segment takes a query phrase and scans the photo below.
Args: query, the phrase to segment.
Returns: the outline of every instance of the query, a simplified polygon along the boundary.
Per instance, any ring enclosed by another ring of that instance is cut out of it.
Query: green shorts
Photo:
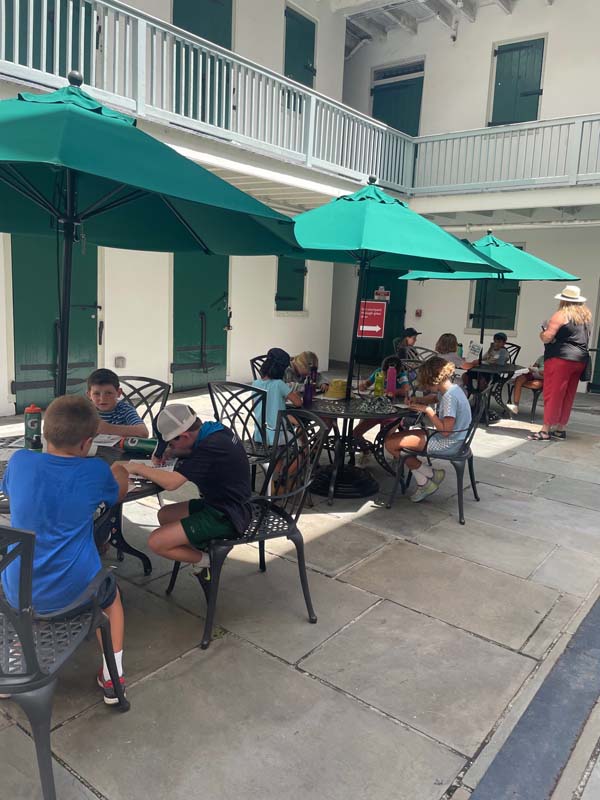
[[[205,503],[204,499],[194,499],[189,502],[189,516],[181,520],[184,531],[188,539],[193,546],[200,549],[211,539],[228,538],[237,538],[239,535],[228,517],[222,512]]]

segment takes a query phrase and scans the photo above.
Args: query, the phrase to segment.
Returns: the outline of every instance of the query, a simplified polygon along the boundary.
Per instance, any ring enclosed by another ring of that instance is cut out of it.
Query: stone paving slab
[[[6,800],[41,800],[42,794],[33,740],[15,725],[0,732],[0,749],[1,757],[0,780],[0,796]],[[54,760],[53,766],[57,796],[58,800],[97,800],[97,797],[60,764]]]
[[[114,569],[118,578],[124,578],[136,584],[141,585],[170,572],[173,563],[155,554],[148,547],[147,542],[149,535],[156,526],[141,526],[126,520],[124,524],[124,535],[127,542],[148,556],[152,565],[152,572],[150,576],[145,576],[142,563],[138,558],[128,554],[124,554],[124,559],[120,563],[117,559],[116,549],[111,546],[102,557],[103,565]]]
[[[537,489],[544,486],[548,481],[552,480],[552,474],[532,468],[528,469],[513,465],[512,461],[498,462],[476,456],[474,460],[476,480],[482,483],[524,492],[532,493]]]
[[[595,557],[581,551],[572,550],[564,547],[558,547],[540,567],[531,576],[532,580],[567,593],[582,597],[586,596],[600,579],[600,558]]]
[[[556,591],[466,561],[405,542],[396,542],[386,547],[364,563],[344,574],[343,580],[408,607],[423,612],[489,639],[515,649],[521,647],[550,610],[558,596]]]
[[[217,624],[293,664],[377,601],[377,596],[313,572],[309,573],[309,585],[314,606],[318,619],[316,624],[309,624],[296,563],[271,555],[267,557],[267,570],[264,574],[258,570],[258,549],[241,544],[229,554],[222,572],[216,616]],[[179,578],[168,605],[177,604],[197,615],[205,615],[204,597],[196,579],[184,574]],[[168,581],[166,577],[149,584],[146,588],[162,597]]]
[[[533,635],[523,648],[522,652],[535,658],[541,659],[552,644],[565,629],[581,605],[581,598],[566,594],[561,596]]]
[[[197,618],[172,604],[164,603],[154,596],[131,584],[121,581],[121,585],[125,615],[125,626],[124,669],[128,684],[136,681],[200,644],[202,629]],[[102,703],[102,694],[96,684],[95,677],[101,662],[98,644],[94,640],[83,644],[62,670],[54,700],[52,721],[53,727],[94,704]],[[8,701],[6,710],[24,724],[28,724],[22,712],[12,702]]]
[[[554,549],[554,545],[493,525],[478,521],[466,520],[465,525],[460,525],[457,519],[447,519],[435,525],[428,530],[417,535],[414,540],[419,544],[486,566],[524,578],[528,577]]]
[[[595,484],[600,484],[600,467],[594,467],[588,464],[583,464],[545,456],[543,452],[534,456],[529,452],[526,446],[507,454],[503,454],[496,460],[514,466],[539,470],[557,476],[564,476],[579,481],[585,481]]]
[[[593,769],[585,788],[581,800],[597,800],[600,796],[600,761],[598,761]]]
[[[321,513],[302,517],[299,524],[305,543],[305,557],[308,565],[325,574],[333,576],[350,567],[390,541],[390,536],[383,533],[350,523],[345,523],[333,514]],[[266,541],[266,551],[296,560],[296,548],[292,542],[283,538]]]
[[[567,504],[523,493],[489,486],[480,503],[474,502],[467,494],[465,498],[465,515],[468,519],[489,522],[509,530],[548,542],[588,552],[594,555],[600,556],[600,529],[597,512],[590,509],[576,508]]]
[[[0,709],[0,730],[13,724],[13,720],[2,711]],[[0,699],[0,706],[5,707],[8,705],[7,701],[4,699]]]
[[[438,800],[463,765],[462,759],[441,746],[417,734],[245,644],[228,638],[216,642],[206,651],[196,651],[131,689],[132,708],[128,714],[115,716],[97,707],[54,734],[55,751],[110,800],[144,800],[169,796],[170,800],[188,800],[199,796],[229,800],[256,798],[263,800],[363,800],[367,796],[383,800]],[[102,758],[98,758],[98,741],[102,742]]]
[[[438,621],[384,601],[300,663],[301,667],[440,741],[465,754],[473,754],[535,665],[534,661],[477,638]]]
[[[546,484],[539,487],[535,492],[537,496],[559,501],[574,506],[592,509],[596,511],[600,511],[600,492],[597,485],[589,482],[580,481],[569,477],[561,476],[553,479]]]
[[[350,522],[367,527],[376,531],[403,538],[413,538],[419,533],[428,529],[439,522],[452,516],[450,509],[439,507],[434,503],[435,495],[426,503],[416,504],[398,494],[395,502],[391,509],[384,507],[388,497],[381,495],[376,501],[368,500],[359,505],[362,501],[352,500],[336,500],[330,511],[345,522]],[[443,497],[442,504],[451,502],[451,498]]]

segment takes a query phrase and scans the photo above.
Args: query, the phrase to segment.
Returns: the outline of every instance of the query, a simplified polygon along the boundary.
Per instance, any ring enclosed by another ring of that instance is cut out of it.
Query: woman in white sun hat
[[[588,377],[583,373],[589,370],[589,352],[588,348],[592,317],[589,309],[579,287],[568,285],[554,298],[560,301],[558,309],[547,323],[543,323],[540,338],[544,344],[544,423],[541,430],[528,438],[536,440],[547,440],[551,439],[561,441],[566,438],[566,430],[577,389],[578,382]]]

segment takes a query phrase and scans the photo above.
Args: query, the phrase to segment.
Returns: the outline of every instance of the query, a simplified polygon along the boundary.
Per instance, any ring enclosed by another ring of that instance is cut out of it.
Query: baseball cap
[[[505,333],[501,332],[498,332],[494,334],[493,339],[496,340],[501,340],[505,342],[506,342],[508,337]]]
[[[196,413],[188,406],[184,404],[170,404],[163,409],[159,414],[157,420],[157,429],[162,439],[167,443],[188,430],[197,419]]]
[[[421,335],[421,332],[417,331],[414,327],[408,327],[410,328],[405,328],[402,335],[402,338],[416,336]]]

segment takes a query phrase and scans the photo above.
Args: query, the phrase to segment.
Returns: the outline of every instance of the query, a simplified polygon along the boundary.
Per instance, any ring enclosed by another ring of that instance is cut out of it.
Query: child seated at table
[[[266,424],[267,442],[269,446],[273,444],[278,415],[279,411],[285,410],[287,402],[297,407],[302,406],[302,399],[298,392],[291,390],[289,384],[283,380],[290,363],[290,357],[287,352],[279,348],[273,348],[268,351],[266,359],[260,370],[261,378],[253,381],[252,386],[267,391],[266,408]],[[255,441],[262,441],[261,433],[258,429],[255,433]],[[262,412],[261,403],[255,411],[259,416]]]
[[[116,464],[111,467],[98,458],[86,458],[99,424],[98,416],[91,402],[83,397],[70,395],[56,398],[45,411],[43,431],[47,446],[45,454],[24,449],[15,452],[8,464],[1,489],[10,497],[11,526],[36,533],[33,565],[32,598],[35,611],[42,614],[55,612],[69,605],[83,593],[102,567],[93,536],[93,514],[102,501],[112,506],[127,495],[128,477],[126,470]],[[112,642],[121,683],[125,689],[122,661],[123,657],[124,618],[120,594],[112,573],[100,588],[99,604],[110,621]],[[5,569],[2,575],[3,588],[8,602],[15,607],[18,603],[19,564],[17,559]],[[104,703],[111,705],[119,702],[104,659],[96,680],[104,694]]]
[[[419,384],[426,393],[431,392],[437,394],[438,408],[437,414],[432,407],[424,403],[422,398],[411,400],[410,405],[417,411],[423,414],[436,431],[431,437],[423,430],[396,431],[388,434],[385,441],[385,448],[393,457],[398,458],[403,450],[413,450],[415,454],[406,459],[406,465],[414,475],[418,487],[411,497],[412,502],[419,502],[438,490],[445,476],[445,470],[432,468],[426,460],[422,461],[416,455],[421,454],[430,458],[435,458],[436,453],[443,453],[445,457],[459,452],[467,435],[467,430],[471,422],[471,409],[468,401],[460,386],[451,382],[455,366],[441,357],[432,357],[419,368],[417,378]]]
[[[499,332],[494,335],[491,345],[481,359],[481,364],[495,366],[503,366],[509,361],[509,353],[505,346],[507,341],[506,333]],[[490,379],[489,375],[485,375],[477,372],[478,361],[471,362],[464,362],[463,366],[468,371],[463,374],[462,379],[463,384],[468,392],[471,393],[473,389],[473,379],[477,378],[479,392],[483,390],[487,387]]]
[[[464,363],[463,357],[458,354],[459,343],[456,336],[451,333],[444,333],[439,338],[435,346],[436,353],[441,356],[447,361],[452,363],[457,367],[462,367]]]
[[[117,435],[124,437],[148,437],[148,431],[146,426],[139,416],[136,410],[130,403],[123,399],[118,375],[109,369],[97,369],[88,377],[87,384],[88,389],[87,395],[94,405],[100,418],[98,433]]]
[[[407,373],[403,370],[400,358],[395,355],[385,357],[380,368],[373,371],[369,377],[359,383],[359,390],[363,392],[373,386],[378,373],[383,373],[384,387],[386,387],[388,369],[393,366],[396,370],[396,384],[395,391],[391,393],[385,391],[385,395],[393,400],[405,401],[410,397],[411,388]],[[363,435],[378,424],[382,427],[392,421],[394,417],[383,419],[364,419],[353,430],[353,438],[362,451],[368,452],[369,444]]]
[[[526,373],[518,375],[515,379],[512,398],[513,402],[507,404],[507,408],[516,416],[519,412],[519,404],[523,387],[535,391],[543,388],[544,359],[544,355],[540,355]]]
[[[319,372],[319,362],[318,357],[313,351],[304,351],[290,358],[288,366],[283,377],[284,382],[292,385],[297,384],[303,384],[313,369],[316,370],[316,387],[318,392],[325,393],[329,387],[329,380]]]
[[[181,487],[187,480],[196,485],[202,498],[163,506],[158,513],[159,527],[150,535],[148,543],[152,551],[168,559],[192,564],[195,573],[210,567],[210,556],[203,550],[211,539],[237,538],[245,531],[251,520],[251,481],[249,460],[242,443],[235,433],[219,422],[202,422],[191,408],[182,404],[170,404],[158,414],[157,427],[163,441],[157,450],[157,459],[165,456],[179,459],[173,472],[159,470],[151,465],[122,462],[129,473],[151,480],[163,489],[171,491]]]

